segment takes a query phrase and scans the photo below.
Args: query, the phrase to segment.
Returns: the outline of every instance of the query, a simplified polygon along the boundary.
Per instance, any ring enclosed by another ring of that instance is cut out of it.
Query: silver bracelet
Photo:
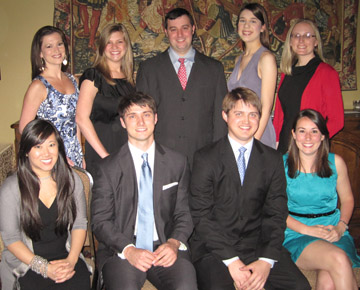
[[[343,220],[340,219],[339,222],[342,222],[345,226],[346,230],[348,230],[348,228],[349,228],[347,223]]]
[[[49,262],[45,259],[37,255],[35,255],[32,260],[31,259],[30,266],[31,270],[37,273],[37,274],[41,274],[43,278],[47,278],[47,271]]]

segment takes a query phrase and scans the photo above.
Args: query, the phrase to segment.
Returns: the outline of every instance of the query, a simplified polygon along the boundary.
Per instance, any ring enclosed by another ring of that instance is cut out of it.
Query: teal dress
[[[335,164],[335,155],[330,152],[328,158],[333,174],[328,178],[322,178],[315,174],[301,172],[296,178],[290,178],[286,173],[287,184],[288,208],[290,212],[305,214],[317,214],[330,212],[336,209],[334,213],[328,216],[323,216],[316,218],[308,218],[291,215],[291,216],[302,223],[310,226],[315,225],[337,225],[340,218],[340,210],[337,209],[338,197],[336,187],[338,177]],[[296,262],[303,250],[311,243],[320,239],[318,238],[301,234],[286,227],[285,234],[284,245],[290,253],[293,261]],[[341,239],[333,244],[344,250],[352,261],[354,267],[360,267],[360,258],[357,254],[353,239],[347,230]],[[285,170],[287,174],[287,162],[288,154],[283,155]]]

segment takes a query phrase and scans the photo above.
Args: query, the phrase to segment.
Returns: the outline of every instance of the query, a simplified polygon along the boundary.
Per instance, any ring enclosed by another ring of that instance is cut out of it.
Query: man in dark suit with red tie
[[[168,147],[186,155],[189,159],[191,165],[194,152],[204,146],[222,137],[226,132],[226,126],[221,116],[221,105],[227,89],[223,66],[220,62],[202,54],[192,47],[192,41],[195,30],[194,20],[187,10],[180,8],[175,8],[165,16],[165,33],[168,38],[170,45],[168,49],[160,54],[141,63],[137,73],[136,86],[137,90],[148,94],[155,98],[159,118],[155,132],[156,140]]]
[[[228,135],[216,142],[201,149],[195,153],[191,183],[190,207],[196,229],[190,241],[194,265],[196,270],[199,290],[234,290],[234,283],[238,289],[271,289],[296,289],[301,290],[310,289],[309,283],[292,261],[289,254],[282,245],[288,212],[286,190],[286,182],[282,156],[272,148],[264,145],[253,137],[258,128],[261,111],[261,104],[257,95],[251,90],[244,88],[237,88],[227,94],[223,102],[222,115],[228,126]]]
[[[94,179],[93,195],[91,205],[93,231],[99,242],[97,257],[97,265],[105,286],[106,290],[130,290],[141,289],[146,279],[153,283],[158,289],[189,290],[197,290],[195,271],[191,262],[187,247],[187,241],[193,230],[193,226],[188,203],[189,169],[185,156],[155,142],[153,133],[157,119],[155,102],[150,96],[140,93],[135,93],[122,99],[119,106],[119,113],[122,126],[128,131],[128,143],[124,145],[115,153],[102,160]]]

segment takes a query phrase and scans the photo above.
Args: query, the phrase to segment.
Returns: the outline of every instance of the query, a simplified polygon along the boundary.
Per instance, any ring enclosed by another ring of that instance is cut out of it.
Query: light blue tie
[[[140,184],[138,199],[138,219],[136,239],[136,247],[148,250],[153,252],[153,236],[154,222],[153,199],[153,189],[152,176],[150,167],[148,163],[148,154],[144,153],[142,156],[143,162],[141,169]]]
[[[246,169],[245,162],[245,151],[248,150],[244,147],[240,147],[239,150],[240,153],[237,160],[237,164],[239,173],[240,174],[241,184],[243,184],[244,180],[245,173]]]

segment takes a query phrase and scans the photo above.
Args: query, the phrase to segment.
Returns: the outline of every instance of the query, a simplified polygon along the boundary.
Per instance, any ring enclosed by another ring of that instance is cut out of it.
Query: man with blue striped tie
[[[188,202],[189,170],[186,157],[154,141],[154,130],[157,118],[155,101],[149,96],[138,92],[121,99],[119,107],[119,113],[122,126],[128,131],[128,143],[124,145],[115,153],[102,160],[97,173],[94,178],[94,187],[91,207],[92,211],[92,225],[94,233],[99,242],[97,258],[101,281],[103,281],[106,289],[122,289],[126,290],[141,289],[146,279],[159,289],[179,289],[193,290],[197,289],[195,271],[189,257],[187,242],[193,228]]]

